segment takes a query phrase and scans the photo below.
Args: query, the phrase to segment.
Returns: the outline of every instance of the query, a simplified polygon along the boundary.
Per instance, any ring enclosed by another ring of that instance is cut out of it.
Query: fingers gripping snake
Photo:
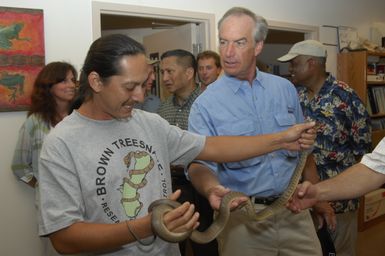
[[[149,207],[149,212],[152,212],[152,227],[155,233],[161,238],[166,241],[176,243],[190,237],[190,239],[197,243],[207,243],[215,239],[224,228],[230,216],[230,204],[235,198],[242,197],[248,197],[248,196],[240,192],[231,191],[223,197],[219,210],[219,212],[213,223],[203,233],[196,230],[188,232],[175,232],[169,231],[163,221],[164,214],[181,205],[178,202],[167,199],[160,199],[153,202]],[[304,168],[309,151],[301,151],[299,161],[293,173],[288,186],[282,195],[270,205],[258,212],[256,212],[253,203],[249,200],[239,207],[245,207],[247,217],[255,221],[261,221],[275,214],[280,208],[284,207],[287,202],[293,194],[300,179]]]

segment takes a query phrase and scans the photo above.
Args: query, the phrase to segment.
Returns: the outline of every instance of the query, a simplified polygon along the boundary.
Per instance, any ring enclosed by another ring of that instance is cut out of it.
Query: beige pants
[[[336,214],[337,218],[337,222],[336,231],[331,234],[336,250],[336,254],[339,256],[356,256],[357,228],[357,211],[353,211],[355,212],[351,212]]]
[[[253,221],[247,220],[244,215],[244,209],[233,211],[228,223],[222,233],[218,236],[219,252],[221,256],[278,256],[322,256],[322,251],[309,211],[304,211],[296,215],[285,209],[283,209],[274,215],[267,219],[262,221]],[[257,210],[265,208],[265,205],[255,205]]]

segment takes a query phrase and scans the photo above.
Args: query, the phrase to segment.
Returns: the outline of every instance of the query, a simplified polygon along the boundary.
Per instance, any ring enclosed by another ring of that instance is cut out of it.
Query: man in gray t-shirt
[[[75,111],[58,125],[48,138],[41,156],[41,178],[44,183],[41,192],[43,221],[39,225],[41,234],[48,234],[75,222],[122,223],[126,220],[133,220],[146,217],[149,204],[157,199],[167,197],[171,192],[171,181],[169,163],[185,164],[193,160],[203,148],[205,139],[201,136],[190,134],[170,125],[157,115],[138,110],[134,110],[130,119],[126,120],[93,120]],[[136,243],[128,244],[122,253],[115,252],[111,255],[147,255],[149,248],[156,255],[162,255],[162,251],[167,251],[167,255],[179,255],[176,244],[167,243],[157,238],[154,243],[149,246],[144,247]],[[60,203],[55,208],[50,207],[59,197]],[[74,201],[76,206],[74,210]]]

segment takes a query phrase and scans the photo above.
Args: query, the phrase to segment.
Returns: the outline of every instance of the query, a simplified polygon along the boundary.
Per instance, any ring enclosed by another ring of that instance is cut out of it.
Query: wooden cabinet
[[[364,102],[368,109],[370,109],[370,102],[368,93],[371,91],[380,89],[385,91],[385,80],[379,81],[368,81],[368,77],[367,70],[371,58],[375,60],[381,58],[385,59],[385,53],[376,53],[365,51],[351,51],[353,52],[339,53],[337,57],[337,79],[346,82],[349,86],[353,88],[363,102]],[[385,127],[381,127],[383,128],[373,130],[372,135],[372,143],[373,149],[384,136],[385,138]],[[377,123],[382,121],[385,125],[385,111],[383,110],[379,112],[371,115],[372,122],[376,122]],[[383,98],[384,102],[385,102],[385,97]]]
[[[385,81],[370,81],[373,79],[368,79],[368,64],[375,63],[376,60],[385,59],[385,53],[376,53],[365,51],[353,51],[351,52],[339,53],[337,57],[337,79],[346,82],[349,86],[353,88],[360,98],[365,104],[368,110],[371,109],[371,100],[375,100],[368,94],[381,88],[385,91]],[[385,220],[385,214],[372,219],[368,220],[368,214],[373,206],[370,202],[369,197],[372,194],[368,194],[360,198],[360,207],[358,213],[358,230],[362,231],[371,226],[377,223]],[[385,137],[385,127],[380,128],[372,131],[372,147],[374,148],[383,137]],[[385,109],[374,114],[373,111],[369,111],[372,122],[379,122],[383,121],[385,124]],[[380,99],[385,101],[385,96]],[[381,204],[380,200],[377,204]],[[382,192],[378,190],[375,192]]]

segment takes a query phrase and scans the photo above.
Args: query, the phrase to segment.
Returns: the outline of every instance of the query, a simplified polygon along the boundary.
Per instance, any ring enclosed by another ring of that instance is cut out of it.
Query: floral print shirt
[[[370,119],[364,105],[357,95],[348,85],[341,81],[337,81],[332,75],[329,75],[318,94],[310,100],[307,95],[307,88],[301,86],[297,87],[302,108],[305,117],[316,121],[318,125],[317,136],[314,146],[313,153],[320,179],[324,180],[335,176],[356,163],[358,159],[371,150],[371,130]],[[357,210],[358,206],[358,199],[335,201],[332,205],[336,213],[340,213]]]

